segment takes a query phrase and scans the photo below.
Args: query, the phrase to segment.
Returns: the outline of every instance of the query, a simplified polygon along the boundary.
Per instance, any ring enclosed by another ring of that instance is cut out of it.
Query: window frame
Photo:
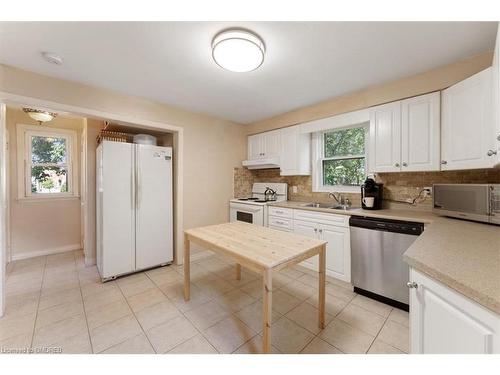
[[[78,174],[75,165],[78,166],[77,153],[77,132],[72,130],[41,126],[17,124],[17,179],[18,199],[26,201],[37,201],[37,200],[78,198]],[[67,177],[66,181],[67,187],[67,192],[59,193],[33,193],[31,190],[31,168],[33,164],[60,165],[56,163],[32,163],[31,136],[62,138],[66,140],[67,150],[66,161],[63,165],[67,168]]]
[[[312,154],[313,158],[312,167],[313,192],[330,192],[353,193],[360,193],[360,186],[340,185],[325,185],[323,177],[323,160],[346,160],[364,157],[365,171],[365,179],[368,173],[368,158],[369,154],[368,150],[369,140],[369,125],[368,122],[324,130],[313,133],[312,140]],[[354,128],[363,128],[365,132],[364,147],[364,154],[338,157],[324,157],[324,134]]]

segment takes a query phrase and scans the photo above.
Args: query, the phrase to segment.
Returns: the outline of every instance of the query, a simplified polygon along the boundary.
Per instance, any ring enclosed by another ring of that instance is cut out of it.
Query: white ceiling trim
[[[361,110],[355,111],[341,114],[326,118],[305,123],[300,125],[300,133],[310,133],[324,131],[332,129],[336,129],[349,127],[365,123],[369,121],[369,109],[363,109]]]

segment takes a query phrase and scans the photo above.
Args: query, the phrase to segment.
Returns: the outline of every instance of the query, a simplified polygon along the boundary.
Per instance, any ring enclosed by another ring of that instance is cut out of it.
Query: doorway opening
[[[81,266],[90,267],[96,264],[96,216],[95,203],[96,187],[95,154],[100,132],[104,129],[132,134],[145,133],[158,137],[158,145],[173,147],[173,223],[174,263],[182,263],[182,221],[182,162],[182,128],[151,121],[132,119],[120,116],[52,103],[42,103],[38,100],[23,98],[27,100],[6,101],[0,104],[2,108],[0,126],[4,160],[0,169],[3,208],[0,223],[2,246],[0,253],[0,317],[6,307],[6,276],[14,269],[13,264],[36,264],[36,257],[51,256],[64,262],[64,258],[73,256]],[[28,117],[22,110],[23,106],[48,109],[59,114],[54,120],[41,126]]]

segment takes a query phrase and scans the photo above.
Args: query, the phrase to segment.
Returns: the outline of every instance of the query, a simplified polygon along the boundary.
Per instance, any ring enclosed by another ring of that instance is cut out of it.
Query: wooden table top
[[[261,226],[237,221],[233,222],[190,229],[185,231],[186,238],[205,245],[208,249],[213,248],[218,251],[230,256],[236,260],[245,260],[241,263],[252,263],[258,267],[266,269],[278,267],[321,247],[327,243],[326,241],[307,237],[287,232],[276,230]]]

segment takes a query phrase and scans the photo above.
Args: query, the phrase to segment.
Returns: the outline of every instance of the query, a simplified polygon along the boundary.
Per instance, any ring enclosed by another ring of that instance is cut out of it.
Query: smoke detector
[[[63,63],[63,59],[58,55],[54,53],[48,52],[42,52],[41,54],[44,59],[45,60],[50,63],[53,64],[58,65],[62,65]]]

